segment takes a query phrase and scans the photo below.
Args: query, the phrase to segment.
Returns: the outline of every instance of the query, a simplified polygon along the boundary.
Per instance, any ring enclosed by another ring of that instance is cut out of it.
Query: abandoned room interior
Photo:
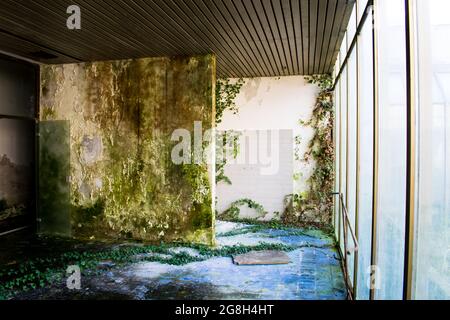
[[[450,43],[444,40],[450,31],[449,1],[443,0],[140,0],[130,1],[4,0],[0,5],[0,300],[171,300],[450,300]]]

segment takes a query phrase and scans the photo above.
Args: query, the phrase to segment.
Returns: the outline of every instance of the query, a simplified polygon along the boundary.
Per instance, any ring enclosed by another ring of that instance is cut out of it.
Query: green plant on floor
[[[84,276],[100,274],[99,263],[103,261],[113,262],[110,268],[140,261],[157,262],[172,265],[184,265],[192,262],[208,260],[213,257],[231,257],[232,255],[246,253],[252,251],[277,250],[286,251],[293,251],[303,246],[291,246],[280,244],[261,243],[253,246],[236,245],[217,248],[212,248],[206,245],[181,243],[167,244],[162,243],[161,245],[124,246],[107,250],[97,251],[70,251],[54,257],[38,258],[10,267],[0,267],[0,300],[8,299],[19,293],[39,288],[43,288],[62,281],[64,276],[67,265],[79,265]],[[190,255],[185,252],[174,252],[173,249],[179,247],[191,248],[198,251],[198,255]]]
[[[310,224],[316,224],[320,226],[328,226],[331,222],[333,203],[332,193],[334,188],[334,156],[333,133],[334,111],[332,86],[333,80],[331,75],[325,74],[306,77],[307,82],[311,84],[316,84],[320,90],[318,94],[312,116],[308,121],[300,120],[300,125],[314,129],[314,134],[308,146],[308,150],[305,154],[302,160],[306,162],[313,162],[315,165],[314,170],[308,181],[309,187],[309,191],[299,194],[294,194],[286,196],[286,209],[282,216],[282,220],[287,223],[299,225]]]
[[[263,218],[268,214],[262,205],[250,199],[241,199],[232,203],[229,208],[219,215],[220,219],[228,221],[233,220],[238,220],[239,218],[240,211],[242,206],[246,205],[249,209],[254,209],[258,215],[258,217],[254,220]]]

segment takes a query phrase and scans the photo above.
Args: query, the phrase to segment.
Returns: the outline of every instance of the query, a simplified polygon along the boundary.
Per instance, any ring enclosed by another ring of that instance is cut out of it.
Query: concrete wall
[[[41,67],[41,99],[39,205],[41,232],[58,233],[83,238],[132,238],[153,241],[165,239],[209,243],[214,242],[212,190],[214,183],[206,164],[174,164],[171,158],[171,151],[176,143],[170,138],[175,129],[194,130],[194,122],[200,122],[204,131],[213,127],[215,115],[215,56],[203,56],[188,58],[157,58],[50,66]]]
[[[232,202],[244,198],[249,198],[263,205],[269,214],[268,218],[273,217],[273,212],[284,212],[284,197],[294,192],[302,192],[308,189],[307,181],[314,168],[314,164],[296,160],[294,155],[297,147],[299,158],[303,158],[313,134],[313,130],[300,125],[299,120],[306,120],[310,119],[318,91],[317,86],[306,83],[302,76],[294,76],[290,77],[262,78],[245,79],[245,84],[236,100],[236,104],[239,108],[239,113],[225,112],[222,122],[218,126],[218,131],[226,131],[257,132],[278,137],[272,143],[278,141],[279,147],[273,151],[272,157],[279,159],[279,170],[271,174],[260,174],[260,164],[242,163],[238,165],[229,162],[225,168],[225,173],[232,181],[232,186],[222,182],[217,185],[217,208],[219,213],[227,209]],[[246,217],[253,214],[243,207],[240,212]],[[298,136],[302,142],[297,146],[294,140]],[[249,154],[251,158],[258,157],[254,154]],[[249,153],[256,153],[254,149]]]

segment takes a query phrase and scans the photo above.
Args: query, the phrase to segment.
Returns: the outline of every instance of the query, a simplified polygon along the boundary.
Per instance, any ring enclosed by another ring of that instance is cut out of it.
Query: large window
[[[376,263],[379,273],[380,286],[376,291],[375,296],[379,299],[402,299],[403,295],[404,258],[406,194],[406,144],[407,138],[406,75],[405,0],[379,0],[375,8],[376,12],[378,43],[378,105],[379,119],[378,124],[379,134],[378,141],[379,145],[378,164],[377,227],[377,259]]]
[[[418,138],[417,187],[415,247],[413,269],[414,273],[413,282],[413,297],[417,299],[437,299],[450,298],[450,43],[442,40],[448,38],[450,31],[450,2],[446,0],[416,0],[417,39],[417,60],[418,88],[416,88],[418,101]]]
[[[340,100],[341,105],[340,108],[340,121],[341,125],[340,132],[341,139],[340,140],[340,182],[340,191],[343,197],[344,201],[344,205],[347,206],[347,160],[348,162],[347,153],[347,140],[348,134],[347,130],[348,116],[348,97],[347,74],[347,67],[345,66],[341,75],[340,85],[341,89]],[[341,252],[345,252],[344,247],[344,229],[341,224],[339,228],[339,236],[341,248]],[[342,225],[342,218],[341,223]]]
[[[371,24],[366,22],[358,39],[358,64],[365,67],[359,69],[358,85],[359,99],[359,159],[358,207],[358,216],[357,231],[359,242],[358,260],[357,285],[356,296],[358,299],[365,300],[369,299],[369,278],[371,262],[372,227],[373,193],[373,158],[374,112],[373,89],[373,37]]]
[[[341,142],[340,132],[339,128],[340,128],[341,103],[340,98],[340,83],[337,83],[335,89],[334,101],[335,103],[335,124],[334,128],[335,128],[334,132],[335,150],[335,176],[336,174],[335,183],[335,190],[338,191],[340,190],[340,176],[339,172],[340,168],[340,146]],[[334,221],[335,233],[336,239],[339,239],[339,234],[340,216],[339,205],[340,207],[339,199],[335,197],[334,199],[335,203]]]
[[[347,148],[348,154],[347,171],[347,205],[351,228],[355,231],[356,212],[357,196],[356,198],[357,178],[357,101],[358,94],[357,91],[357,63],[356,50],[353,50],[349,58],[348,65],[348,139]],[[353,282],[354,272],[354,252],[351,252],[348,256],[348,269],[350,281]],[[350,245],[352,246],[354,242],[350,241]]]
[[[339,54],[340,58],[336,63],[340,76],[336,81],[337,114],[336,129],[339,133],[336,143],[339,152],[336,161],[338,185],[348,211],[350,222],[349,230],[355,229],[358,241],[358,252],[344,251],[342,209],[336,205],[336,232],[342,254],[347,265],[348,283],[357,299],[450,299],[450,43],[445,40],[450,32],[450,2],[446,0],[379,0],[372,2],[357,0]],[[351,249],[352,242],[347,232],[347,249]]]

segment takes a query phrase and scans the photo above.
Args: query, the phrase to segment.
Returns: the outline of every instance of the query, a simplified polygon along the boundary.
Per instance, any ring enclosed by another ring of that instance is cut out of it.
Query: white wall
[[[301,136],[301,142],[299,152],[300,156],[304,155],[313,134],[313,130],[299,125],[299,119],[306,120],[310,119],[315,103],[318,90],[317,86],[306,83],[302,76],[290,76],[292,77],[259,78],[245,79],[245,84],[236,100],[236,104],[239,108],[239,112],[236,116],[230,112],[225,112],[222,122],[218,126],[218,131],[230,130],[248,132],[256,131],[261,132],[268,130],[282,130],[278,133],[280,144],[278,149],[280,168],[276,174],[256,177],[255,174],[260,171],[258,164],[248,164],[238,167],[234,164],[226,164],[225,173],[233,182],[231,186],[222,182],[218,184],[216,191],[217,199],[217,210],[222,213],[232,202],[244,198],[249,198],[263,205],[271,214],[275,211],[282,213],[284,209],[283,198],[288,194],[307,190],[307,180],[313,171],[313,165],[294,160],[295,136]],[[300,177],[295,183],[293,178],[295,173],[300,173]],[[288,129],[292,138],[286,137],[287,131],[283,131]],[[241,209],[245,216],[250,214]],[[286,157],[291,157],[291,165]]]

